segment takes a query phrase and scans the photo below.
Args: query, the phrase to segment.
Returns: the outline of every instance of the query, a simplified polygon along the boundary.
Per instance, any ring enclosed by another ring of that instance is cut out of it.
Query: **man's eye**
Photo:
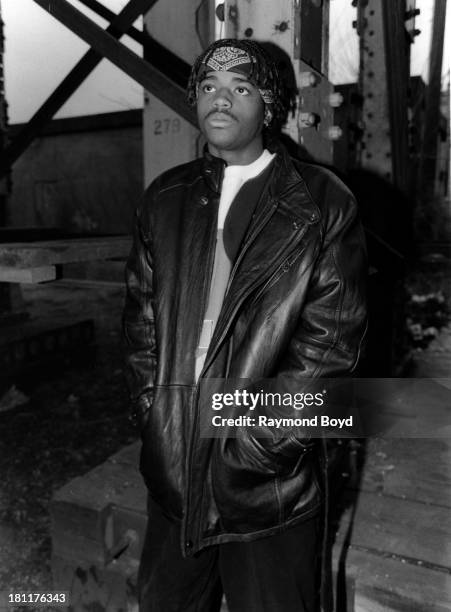
[[[250,92],[248,88],[243,86],[240,86],[236,88],[237,93],[244,96],[245,95],[249,95]]]
[[[214,86],[210,84],[204,84],[201,88],[204,93],[210,93],[214,91]]]

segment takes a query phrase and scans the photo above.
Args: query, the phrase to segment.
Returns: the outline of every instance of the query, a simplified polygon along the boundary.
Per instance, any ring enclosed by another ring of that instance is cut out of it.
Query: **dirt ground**
[[[35,380],[28,378],[17,384],[18,392],[25,395],[22,405],[7,409],[0,399],[0,590],[18,589],[27,591],[51,589],[50,540],[48,504],[53,492],[74,477],[85,473],[105,460],[117,450],[136,439],[136,435],[128,420],[128,406],[121,361],[120,342],[120,318],[123,299],[123,287],[119,284],[60,281],[48,284],[23,286],[23,296],[30,319],[22,328],[44,329],[55,324],[68,325],[76,320],[94,319],[96,354],[86,350],[86,358],[76,365],[64,364],[55,372],[51,367]]]

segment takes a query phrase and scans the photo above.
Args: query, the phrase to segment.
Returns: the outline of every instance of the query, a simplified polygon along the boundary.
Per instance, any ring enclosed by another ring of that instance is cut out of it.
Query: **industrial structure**
[[[396,362],[396,341],[384,332],[392,328],[395,291],[413,243],[415,209],[433,201],[434,191],[449,189],[449,177],[436,178],[435,158],[440,137],[440,86],[445,0],[436,0],[433,50],[435,67],[425,94],[424,115],[411,113],[413,93],[425,85],[409,80],[410,47],[415,35],[415,0],[353,0],[358,15],[354,24],[360,39],[359,83],[337,88],[328,80],[329,0],[153,0],[130,0],[117,16],[97,0],[78,0],[111,23],[104,31],[66,0],[33,0],[90,45],[88,51],[25,126],[8,135],[2,83],[0,105],[0,226],[6,225],[11,169],[56,113],[104,56],[145,88],[142,135],[145,185],[167,168],[196,157],[203,147],[193,110],[186,105],[184,91],[191,61],[214,39],[227,37],[254,38],[265,43],[277,60],[286,82],[291,86],[295,101],[281,136],[295,154],[336,168],[358,193],[367,232],[371,267],[370,294],[375,302],[373,340],[384,346],[373,361],[368,356],[365,375],[390,376],[387,365]],[[417,536],[429,521],[445,521],[448,511],[434,498],[427,510],[424,491],[415,498],[402,499],[394,494],[399,478],[414,480],[416,455],[412,452],[393,478],[384,468],[388,461],[400,461],[400,446],[393,440],[382,446],[385,463],[380,461],[382,451],[378,441],[366,451],[373,454],[361,478],[347,483],[349,496],[355,501],[346,508],[330,552],[331,577],[335,587],[335,610],[444,610],[450,607],[449,563],[438,543],[435,549],[412,543],[412,529]],[[137,471],[137,445],[132,445],[87,475],[76,479],[57,493],[52,504],[53,568],[56,588],[71,591],[73,611],[96,609],[110,612],[134,608],[137,565],[146,521],[145,492]],[[24,228],[20,239],[8,240],[8,228],[0,231],[7,239],[0,246],[0,309],[10,322],[15,313],[11,298],[18,283],[57,279],[67,263],[125,257],[130,244],[129,237],[93,236],[94,227],[80,226],[86,235],[39,241]],[[143,59],[118,42],[125,31],[143,46]],[[429,607],[423,602],[422,583],[429,584]],[[132,24],[143,14],[144,30],[139,32]],[[347,459],[352,467],[352,447]]]

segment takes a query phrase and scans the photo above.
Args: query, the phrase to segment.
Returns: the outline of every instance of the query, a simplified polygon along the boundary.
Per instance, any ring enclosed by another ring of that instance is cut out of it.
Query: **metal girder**
[[[408,118],[407,110],[408,92],[408,82],[410,70],[410,58],[408,52],[407,32],[405,26],[405,2],[393,4],[390,0],[383,0],[382,7],[386,54],[386,80],[390,125],[391,142],[393,165],[393,182],[402,192],[407,193],[409,186]]]
[[[328,40],[329,8],[330,0],[315,1],[285,0],[227,0],[224,24],[219,23],[219,30],[224,36],[242,38],[252,37],[263,42],[278,64],[282,67],[281,76],[291,93],[294,112],[290,112],[282,132],[300,147],[296,154],[329,164],[333,162],[335,140],[340,137],[341,129],[333,124],[334,110],[331,101],[333,86],[328,79]]]
[[[429,81],[426,93],[426,104],[424,126],[424,134],[421,153],[421,161],[419,181],[420,196],[426,201],[430,200],[434,194],[437,159],[437,145],[440,122],[440,106],[441,82],[446,16],[447,0],[435,0],[434,8],[433,29],[430,46],[429,67]]]
[[[128,48],[121,44],[110,34],[94,23],[82,13],[76,9],[66,0],[33,0],[38,4],[105,57],[161,100],[190,123],[196,125],[195,113],[188,106],[185,101],[184,90],[175,84],[163,74]]]
[[[360,38],[360,64],[359,85],[363,100],[362,110],[363,130],[361,145],[361,167],[377,174],[398,187],[403,193],[407,193],[409,182],[408,176],[409,172],[408,143],[407,90],[409,70],[408,51],[408,38],[405,28],[405,0],[393,3],[388,0],[358,0],[358,10],[357,31]]]
[[[147,61],[177,84],[185,88],[187,84],[190,72],[191,66],[174,53],[149,35],[146,30],[141,31],[132,26],[125,33],[132,39],[143,46],[145,52],[144,56]],[[84,5],[103,18],[112,21],[115,14],[101,3],[96,0],[78,0]]]
[[[115,16],[115,13],[96,0],[79,0],[79,2],[94,12],[101,17],[111,22],[112,22]],[[140,44],[144,44],[144,33],[133,26],[130,26],[126,32],[123,32]]]
[[[42,128],[54,115],[83,82],[104,57],[102,50],[92,47],[81,59],[50,96],[16,137],[2,153],[0,160],[0,177],[5,175],[10,167],[38,135]],[[146,12],[155,4],[157,0],[131,0],[115,18],[106,31],[94,24],[85,16],[63,0],[53,1],[45,1],[35,0],[40,6],[56,17],[61,11],[67,14],[78,23],[90,25],[89,31],[91,36],[99,31],[110,42],[109,47],[111,52],[111,42],[116,42],[115,38],[120,38],[140,15]],[[152,68],[136,55],[130,52],[135,60],[146,65],[151,72]],[[155,78],[155,88],[159,86],[161,79]],[[163,90],[170,89],[171,84]],[[181,97],[178,90],[176,95]]]
[[[20,156],[37,136],[42,128],[55,114],[78,88],[103,58],[101,54],[90,48],[53,92],[21,131],[5,149],[2,153],[0,165],[0,176],[5,175],[10,167]],[[107,30],[113,37],[119,38],[132,24],[138,17],[149,9],[158,0],[131,0],[114,19]]]

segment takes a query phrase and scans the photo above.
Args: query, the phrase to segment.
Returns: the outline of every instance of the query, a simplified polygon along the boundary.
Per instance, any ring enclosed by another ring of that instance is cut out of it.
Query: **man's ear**
[[[273,113],[271,109],[266,105],[265,106],[264,117],[264,121],[263,123],[265,127],[267,127],[271,124],[273,117]]]

